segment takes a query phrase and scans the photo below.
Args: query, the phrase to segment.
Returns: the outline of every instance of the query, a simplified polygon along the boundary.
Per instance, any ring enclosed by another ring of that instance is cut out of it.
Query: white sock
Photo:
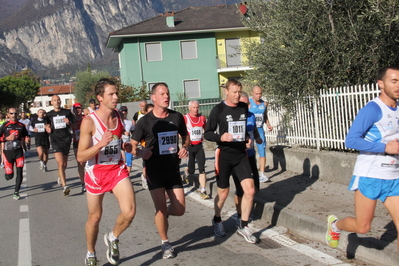
[[[162,245],[163,244],[165,243],[169,243],[169,242],[168,238],[167,240],[161,240]]]
[[[340,233],[341,231],[341,230],[337,228],[336,223],[338,220],[335,220],[335,221],[331,223],[332,230],[336,233]]]
[[[92,253],[88,251],[86,256],[87,258],[90,257],[96,257],[96,253],[94,253],[96,252]]]
[[[113,232],[110,232],[108,235],[108,237],[110,241],[114,241],[118,239],[118,238],[113,235]]]
[[[206,192],[206,188],[202,187],[204,188],[201,188],[201,193],[205,193]]]

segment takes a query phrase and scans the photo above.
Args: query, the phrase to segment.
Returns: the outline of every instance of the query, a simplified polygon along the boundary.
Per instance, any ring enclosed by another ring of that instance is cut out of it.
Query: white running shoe
[[[44,166],[44,165],[43,161],[40,161],[40,164],[39,169],[41,169],[42,170]]]
[[[142,183],[142,187],[145,189],[148,189],[147,179],[143,176],[145,175],[143,173],[141,176]]]
[[[264,172],[259,172],[259,181],[263,183],[269,181],[269,178],[267,178]]]

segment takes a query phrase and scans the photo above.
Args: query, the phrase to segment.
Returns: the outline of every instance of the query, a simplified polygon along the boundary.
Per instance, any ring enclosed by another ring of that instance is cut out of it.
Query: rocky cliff
[[[66,65],[77,65],[84,66],[89,62],[95,62],[111,51],[105,48],[105,43],[109,32],[144,20],[163,12],[163,6],[160,0],[35,0],[27,1],[21,9],[0,23],[0,77],[27,66],[35,70],[41,70],[51,68],[59,69]]]

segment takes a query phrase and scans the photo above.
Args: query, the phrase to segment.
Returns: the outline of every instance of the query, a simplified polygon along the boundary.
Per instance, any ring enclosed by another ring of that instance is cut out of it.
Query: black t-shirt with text
[[[206,127],[205,128],[204,137],[206,140],[216,142],[219,148],[223,150],[228,150],[234,153],[245,153],[246,147],[246,140],[248,136],[246,129],[247,118],[248,114],[248,105],[240,101],[236,107],[231,107],[226,105],[224,100],[212,109],[207,121]],[[230,142],[222,142],[220,139],[222,135],[227,132],[233,134],[234,141]]]
[[[46,130],[45,131],[45,126],[50,123],[49,122],[47,117],[43,117],[42,119],[37,118],[32,121],[31,125],[33,129],[36,128],[39,130],[36,132],[35,133],[35,139],[44,139],[48,138],[48,134]]]
[[[50,137],[53,142],[60,142],[64,143],[71,142],[71,137],[72,137],[70,129],[70,125],[69,127],[64,121],[64,118],[68,118],[70,122],[70,123],[74,123],[74,117],[70,110],[62,108],[60,111],[57,111],[53,110],[47,113],[47,118],[52,130]]]
[[[169,109],[169,116],[162,118],[155,117],[152,111],[145,115],[138,121],[135,129],[132,135],[132,139],[138,141],[144,140],[146,143],[146,148],[152,148],[152,155],[148,160],[144,160],[146,167],[159,167],[160,171],[164,171],[169,172],[178,170],[180,160],[177,154],[179,151],[179,135],[184,136],[188,135],[184,119],[181,113],[170,110]]]

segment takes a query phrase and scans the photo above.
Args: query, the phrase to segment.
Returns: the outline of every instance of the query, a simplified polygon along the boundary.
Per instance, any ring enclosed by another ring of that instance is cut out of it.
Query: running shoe
[[[110,241],[109,238],[109,233],[106,233],[104,236],[104,241],[107,247],[108,247],[106,257],[107,255],[107,260],[113,265],[117,265],[119,261],[119,240],[117,239],[113,240],[115,241]]]
[[[25,153],[25,157],[29,157],[29,152],[27,150]]]
[[[185,184],[189,184],[189,173],[185,170],[183,173],[182,178],[182,182]]]
[[[175,257],[174,250],[170,244],[169,242],[166,242],[162,244],[161,247],[163,255],[162,258],[165,259],[173,258]]]
[[[20,198],[19,192],[14,192],[13,195],[13,199],[15,200],[19,200]]]
[[[226,235],[224,227],[222,221],[221,222],[217,222],[217,224],[212,218],[212,222],[214,229],[214,234],[219,237],[224,237]]]
[[[338,247],[340,236],[340,232],[334,232],[331,224],[339,219],[334,215],[329,215],[331,216],[328,216],[327,222],[326,241],[327,245],[333,248],[334,248]]]
[[[99,262],[96,257],[86,257],[85,260],[85,266],[95,266],[99,265],[96,263]]]
[[[43,165],[43,170],[42,168],[43,172],[47,172],[48,170],[47,169],[47,165]]]
[[[205,192],[200,192],[200,198],[206,200],[206,199],[210,199],[210,196],[204,191]]]
[[[1,163],[0,166],[1,169],[4,169],[4,163]]]
[[[144,174],[141,174],[142,186],[144,189],[148,189],[148,185],[147,180],[144,176]]]
[[[70,193],[70,187],[69,186],[65,186],[63,189],[63,194],[64,196],[68,196]]]
[[[263,182],[262,183],[269,181],[269,178],[267,178],[264,172],[259,172],[259,182]]]
[[[86,192],[85,184],[82,184],[82,193]]]
[[[247,226],[246,226],[242,228],[241,225],[237,228],[237,234],[243,236],[246,241],[253,244],[257,242],[257,238],[254,236],[253,235],[249,227]]]
[[[39,169],[41,169],[42,170],[44,166],[43,161],[40,161]]]

